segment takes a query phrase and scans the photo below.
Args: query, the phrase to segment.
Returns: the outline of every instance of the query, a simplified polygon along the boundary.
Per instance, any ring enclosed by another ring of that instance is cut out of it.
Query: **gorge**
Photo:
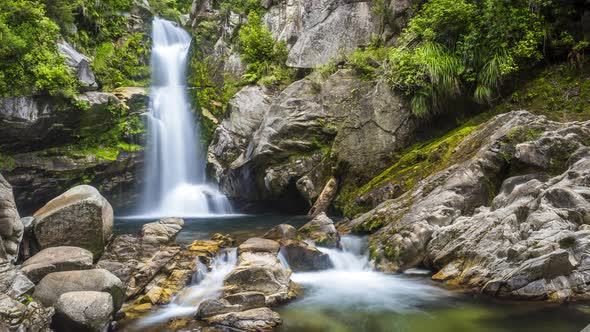
[[[5,0],[0,7],[0,331],[520,331],[587,331],[590,327],[590,68],[586,55],[590,47],[590,10],[587,1],[357,0]]]

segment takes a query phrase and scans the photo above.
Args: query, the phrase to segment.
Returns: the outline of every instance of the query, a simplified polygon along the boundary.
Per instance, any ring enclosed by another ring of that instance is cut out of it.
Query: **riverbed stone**
[[[281,252],[288,263],[291,270],[295,272],[299,272],[323,270],[333,267],[333,265],[328,255],[303,241],[295,240],[285,240],[281,242]]]
[[[56,314],[53,320],[53,324],[58,331],[71,332],[85,331],[90,332],[104,332],[108,331],[114,313],[113,300],[111,294],[104,292],[88,291],[67,292],[60,296],[55,305]]]
[[[211,324],[226,326],[247,331],[271,331],[276,326],[282,323],[279,314],[265,307],[238,312],[231,312],[206,318],[206,321]]]
[[[157,221],[146,224],[142,227],[141,233],[142,241],[145,242],[157,244],[168,244],[172,242],[183,227],[184,223],[183,219],[177,218],[165,218]]]
[[[333,248],[340,247],[340,236],[332,220],[324,213],[320,213],[314,218],[299,229],[299,232],[303,237],[312,241],[317,245]]]
[[[52,272],[75,270],[91,269],[93,262],[93,256],[91,252],[83,248],[67,246],[56,247],[46,248],[24,262],[21,266],[21,271],[27,275],[31,281],[35,283],[39,282],[44,276]]]
[[[279,250],[280,246],[278,242],[272,240],[261,238],[251,238],[242,243],[238,248],[238,254],[251,252],[250,253],[262,252],[260,253],[271,253],[276,254]]]
[[[288,240],[297,239],[298,233],[297,229],[291,225],[285,224],[280,224],[270,229],[267,233],[265,233],[263,237],[267,239],[278,241],[279,240]]]
[[[103,252],[105,244],[110,238],[112,234],[114,214],[111,205],[94,187],[87,185],[81,185],[71,189],[49,202],[34,214],[35,220],[34,230],[35,238],[41,249],[59,246],[77,246],[88,250],[95,254],[99,254]]]
[[[35,288],[33,296],[46,306],[51,306],[55,304],[62,294],[72,292],[85,291],[108,292],[112,297],[115,309],[120,308],[125,296],[125,288],[121,280],[107,270],[101,269],[58,272],[51,273],[44,277]]]

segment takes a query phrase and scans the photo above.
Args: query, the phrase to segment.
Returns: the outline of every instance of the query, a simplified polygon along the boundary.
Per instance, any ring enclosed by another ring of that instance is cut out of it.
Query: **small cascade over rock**
[[[155,18],[153,22],[152,41],[153,45],[151,65],[152,71],[151,103],[148,124],[148,138],[146,176],[146,185],[141,215],[148,217],[162,216],[195,217],[216,214],[227,214],[231,212],[231,207],[226,197],[215,188],[206,183],[205,162],[199,142],[200,134],[190,110],[190,106],[186,93],[186,74],[185,70],[191,41],[190,35],[174,23],[166,20]]]

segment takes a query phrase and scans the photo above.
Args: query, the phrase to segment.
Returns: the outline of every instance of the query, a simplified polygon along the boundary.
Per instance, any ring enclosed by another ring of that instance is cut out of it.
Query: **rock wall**
[[[349,223],[352,230],[373,232],[370,236],[374,262],[382,269],[397,271],[415,267],[427,267],[437,272],[433,278],[453,285],[482,291],[496,296],[522,299],[559,301],[588,298],[588,247],[590,214],[589,185],[590,148],[590,122],[557,123],[526,112],[511,112],[494,118],[469,135],[453,150],[452,165],[420,182],[410,191],[395,199],[385,201],[374,209]]]
[[[221,185],[222,189],[234,199],[251,203],[271,200],[282,201],[290,208],[302,208],[298,204],[309,207],[317,197],[331,175],[341,178],[342,185],[358,184],[374,176],[387,167],[393,154],[411,143],[417,122],[402,98],[397,95],[382,81],[363,81],[348,70],[341,70],[325,80],[316,75],[297,81],[278,94],[271,94],[259,88],[246,87],[231,100],[227,117],[215,131],[212,143],[209,148],[209,163]]]

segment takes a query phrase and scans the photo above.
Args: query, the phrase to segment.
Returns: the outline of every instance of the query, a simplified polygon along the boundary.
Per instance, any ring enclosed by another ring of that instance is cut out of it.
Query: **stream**
[[[350,331],[403,332],[439,331],[512,332],[532,331],[551,332],[578,332],[587,325],[587,317],[590,307],[579,304],[555,305],[528,302],[524,303],[495,300],[484,296],[465,294],[445,289],[441,284],[431,281],[428,271],[415,269],[406,274],[386,274],[373,270],[369,263],[366,239],[355,236],[342,237],[342,250],[319,248],[322,252],[328,254],[334,265],[333,269],[316,272],[293,273],[291,279],[302,287],[303,295],[298,299],[275,309],[284,321],[277,331],[323,331],[346,332]],[[160,308],[151,314],[124,328],[125,331],[161,331],[168,320],[175,317],[190,317],[195,313],[199,303],[206,299],[219,297],[224,277],[232,270],[236,263],[235,249],[229,249],[218,254],[209,272],[195,274],[192,285],[181,291],[171,304]],[[240,216],[199,219],[187,219],[184,228],[178,236],[178,241],[187,243],[195,239],[207,239],[215,232],[237,234],[238,243],[252,236],[259,236],[278,223],[289,223],[296,227],[303,225],[307,219],[303,216],[266,215],[262,216]],[[136,233],[147,220],[125,219],[116,221],[115,229],[117,233]],[[182,328],[182,331],[198,331],[199,325],[195,326]],[[205,271],[204,266],[200,266],[200,271]]]

